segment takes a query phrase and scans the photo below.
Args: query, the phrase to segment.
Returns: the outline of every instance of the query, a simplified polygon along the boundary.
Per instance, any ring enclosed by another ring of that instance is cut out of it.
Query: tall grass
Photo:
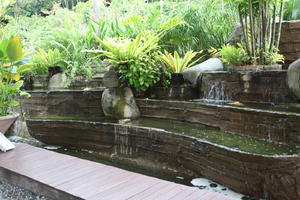
[[[285,3],[284,20],[300,20],[300,0],[289,0]]]
[[[160,42],[163,48],[171,52],[176,51],[182,55],[187,51],[194,50],[198,51],[207,49],[211,47],[218,48],[223,45],[232,31],[234,26],[238,22],[238,18],[234,10],[231,5],[223,2],[223,0],[197,0],[189,2],[183,1],[164,1],[163,8],[161,11],[161,6],[159,1],[150,3],[146,3],[142,0],[136,0],[130,1],[127,0],[123,1],[113,1],[112,5],[108,8],[101,8],[101,20],[96,23],[99,30],[97,34],[100,38],[109,37],[122,37],[133,38],[142,30],[156,30],[160,28],[163,23],[175,17],[179,18],[185,21],[186,23],[176,27],[163,37]]]

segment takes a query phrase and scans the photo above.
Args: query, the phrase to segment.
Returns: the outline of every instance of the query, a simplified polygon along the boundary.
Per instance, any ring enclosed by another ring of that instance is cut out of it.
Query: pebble
[[[17,186],[11,184],[3,181],[0,181],[0,200],[52,200],[43,196],[37,195],[32,192]]]

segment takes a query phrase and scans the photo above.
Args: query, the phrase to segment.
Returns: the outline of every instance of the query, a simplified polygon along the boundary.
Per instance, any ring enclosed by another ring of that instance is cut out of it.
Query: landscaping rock
[[[50,78],[48,88],[51,89],[59,89],[64,88],[63,79],[64,74],[62,73],[58,73],[54,75]]]
[[[198,78],[201,74],[201,73],[211,71],[221,71],[224,69],[223,64],[221,60],[217,58],[212,58],[210,59],[209,59],[204,62],[189,68],[184,70],[182,73],[184,77],[184,79],[188,80],[190,82],[195,85],[197,84]]]
[[[107,88],[112,88],[119,87],[120,85],[119,77],[115,69],[114,68],[110,68],[110,70],[104,74],[103,82],[104,86],[109,87]]]
[[[32,85],[34,89],[46,89],[48,87],[49,79],[48,81],[48,76],[44,76],[43,75],[39,76],[35,76],[33,81],[33,85]]]
[[[287,78],[288,86],[293,95],[297,97],[296,98],[300,100],[300,58],[294,62],[289,66],[287,74]]]
[[[102,97],[102,108],[105,115],[106,116],[117,118],[127,118],[132,119],[137,118],[140,116],[140,112],[138,107],[137,106],[136,102],[131,89],[129,88],[108,88],[104,90]]]
[[[231,45],[235,46],[242,41],[242,28],[240,24],[239,24],[235,26],[233,31],[229,37],[226,43]]]

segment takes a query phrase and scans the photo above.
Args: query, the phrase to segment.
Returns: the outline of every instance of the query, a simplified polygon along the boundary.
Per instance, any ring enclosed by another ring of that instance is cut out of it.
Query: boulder
[[[288,86],[293,95],[299,100],[300,100],[300,58],[294,62],[289,66],[287,74],[287,80]]]
[[[64,85],[63,80],[64,74],[62,73],[58,73],[54,75],[50,78],[48,86],[49,89],[59,89],[64,88]]]
[[[200,73],[211,71],[222,71],[224,68],[223,64],[221,60],[217,58],[210,58],[204,62],[189,68],[185,69],[182,73],[185,80],[187,80],[193,84],[196,85],[199,77],[202,74]]]
[[[119,118],[134,119],[139,117],[140,116],[140,112],[135,100],[132,90],[129,88],[108,88],[106,89],[105,89],[102,95],[102,108],[105,115],[106,116],[115,118]]]
[[[104,86],[109,87],[107,88],[112,88],[119,87],[120,85],[119,77],[115,69],[114,68],[110,68],[110,70],[104,74],[103,81]]]
[[[242,39],[242,34],[243,36],[242,30],[242,26],[239,24],[235,26],[233,31],[226,42],[228,44],[233,45],[231,46],[235,46],[238,44],[236,43],[241,43]]]

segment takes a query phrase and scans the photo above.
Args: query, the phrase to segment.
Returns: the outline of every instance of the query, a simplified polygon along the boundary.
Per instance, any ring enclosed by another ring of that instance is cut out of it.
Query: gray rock
[[[120,85],[120,83],[118,75],[115,69],[113,68],[112,67],[109,71],[104,74],[103,81],[104,86],[109,87],[107,88],[112,88],[119,87]]]
[[[297,99],[300,100],[300,58],[294,62],[289,66],[287,74],[287,78],[288,86],[293,95],[296,96]]]
[[[47,89],[49,80],[48,79],[48,75],[41,75],[39,76],[35,76],[33,82],[33,88],[36,89]]]
[[[235,46],[238,44],[236,43],[241,43],[242,39],[242,34],[243,36],[242,30],[242,26],[239,24],[235,26],[233,31],[226,42],[228,44]]]
[[[129,88],[108,88],[104,90],[102,97],[102,108],[105,115],[110,117],[119,118],[125,118],[132,119],[137,118],[140,116],[140,112],[131,89]]]
[[[48,86],[49,89],[59,89],[64,88],[63,78],[64,74],[62,73],[58,73],[54,75],[50,78]]]
[[[201,73],[211,71],[221,71],[224,69],[223,64],[221,60],[217,58],[210,58],[204,62],[189,68],[185,69],[182,73],[184,77],[185,80],[187,80],[196,86],[198,78],[201,74]]]

